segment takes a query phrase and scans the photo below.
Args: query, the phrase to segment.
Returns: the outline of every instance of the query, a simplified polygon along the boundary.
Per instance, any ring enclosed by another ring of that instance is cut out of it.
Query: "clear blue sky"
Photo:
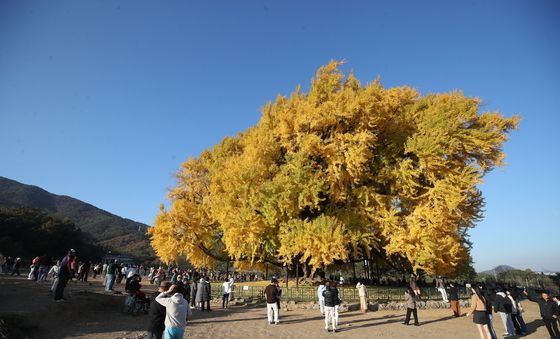
[[[151,224],[181,162],[220,141],[225,136],[238,133],[258,121],[261,107],[278,94],[288,94],[300,83],[306,88],[317,67],[337,58],[346,60],[345,71],[353,70],[364,83],[380,76],[385,87],[409,85],[425,93],[461,89],[468,95],[483,98],[485,110],[498,110],[507,116],[521,114],[523,121],[506,146],[508,166],[491,172],[482,188],[487,201],[485,219],[471,232],[474,245],[472,252],[477,270],[485,270],[501,263],[523,268],[560,270],[559,193],[560,59],[560,2],[556,1],[144,1],[0,1],[0,175],[59,194],[72,196],[124,217]]]

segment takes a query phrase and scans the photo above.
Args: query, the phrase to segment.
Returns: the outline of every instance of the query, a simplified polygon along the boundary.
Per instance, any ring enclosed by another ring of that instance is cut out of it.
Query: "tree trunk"
[[[374,263],[376,262],[376,258],[373,258],[368,260],[368,264],[370,271],[370,277],[372,281],[375,274],[375,270]],[[376,264],[375,266],[377,266]]]
[[[265,280],[268,280],[268,264],[269,263],[265,264]]]
[[[300,287],[299,286],[299,262],[300,261],[296,262],[296,288]]]

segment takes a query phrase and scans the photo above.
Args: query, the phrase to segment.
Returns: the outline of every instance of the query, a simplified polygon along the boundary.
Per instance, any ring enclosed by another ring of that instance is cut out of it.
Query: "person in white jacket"
[[[160,293],[155,300],[160,304],[166,308],[166,314],[164,322],[165,326],[164,335],[164,339],[182,339],[184,335],[188,308],[188,303],[181,293],[176,292],[177,288],[177,285],[172,285],[168,291]]]
[[[358,288],[358,293],[360,301],[360,307],[361,313],[366,313],[368,309],[368,292],[365,285],[360,282],[358,282],[356,286],[357,290]]]
[[[323,279],[317,289],[317,294],[319,305],[319,309],[321,314],[324,315],[325,313],[325,307],[324,309],[325,304],[325,300],[323,294],[326,288],[324,279]]]
[[[55,265],[52,266],[48,273],[53,279],[53,283],[51,287],[51,293],[54,293],[58,284],[58,275],[60,268],[60,261],[57,261]]]
[[[226,279],[222,285],[222,296],[223,294],[222,307],[223,309],[228,308],[229,301],[231,292],[232,292],[234,281],[233,277],[228,280]]]

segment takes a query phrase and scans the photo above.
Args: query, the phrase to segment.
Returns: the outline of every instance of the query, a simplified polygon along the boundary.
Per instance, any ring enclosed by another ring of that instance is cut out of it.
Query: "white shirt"
[[[324,300],[323,292],[325,291],[326,287],[324,284],[323,284],[319,285],[319,286],[317,290],[317,295],[319,300]]]
[[[234,281],[235,280],[231,279],[228,281],[223,283],[222,289],[223,293],[223,294],[227,294],[231,293]]]

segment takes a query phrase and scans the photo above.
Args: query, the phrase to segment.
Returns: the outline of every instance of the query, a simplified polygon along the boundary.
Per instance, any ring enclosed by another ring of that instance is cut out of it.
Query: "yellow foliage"
[[[261,119],[256,125],[202,153],[199,158],[187,160],[177,174],[178,184],[170,193],[171,208],[160,212],[151,231],[153,248],[164,261],[172,261],[178,255],[185,254],[196,267],[212,265],[212,258],[225,257],[237,262],[240,267],[256,267],[266,262],[291,265],[298,261],[315,269],[332,263],[369,256],[372,251],[405,257],[413,269],[423,269],[432,274],[449,274],[470,258],[466,233],[482,216],[483,199],[477,187],[486,173],[503,163],[504,155],[502,148],[509,132],[517,127],[520,118],[506,118],[495,112],[480,113],[480,99],[466,97],[459,92],[422,96],[410,87],[384,88],[378,79],[364,86],[351,74],[346,78],[339,68],[342,63],[332,62],[317,71],[308,93],[303,93],[299,86],[289,97],[280,96],[263,107]]]

